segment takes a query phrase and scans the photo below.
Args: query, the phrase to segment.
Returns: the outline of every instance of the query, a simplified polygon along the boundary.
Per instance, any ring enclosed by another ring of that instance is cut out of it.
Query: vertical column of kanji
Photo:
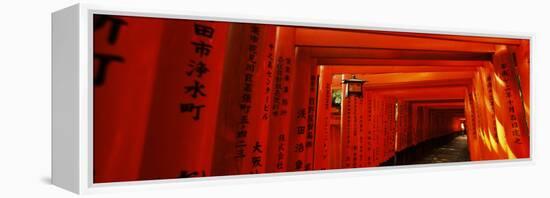
[[[382,99],[381,99],[380,95],[376,94],[374,102],[375,106],[374,113],[373,115],[375,119],[375,137],[376,142],[375,149],[376,164],[378,165],[382,163],[384,161],[383,157],[384,145],[384,138],[383,117]]]
[[[349,102],[351,102],[351,104],[350,108],[352,113],[351,116],[352,123],[351,124],[352,126],[349,135],[349,139],[351,140],[348,149],[349,149],[348,154],[351,163],[350,168],[354,168],[358,167],[358,148],[359,134],[358,136],[360,124],[359,120],[360,116],[360,111],[357,110],[361,108],[360,103],[361,98],[358,96],[353,96],[353,99]]]
[[[360,133],[362,125],[361,122],[362,121],[361,117],[361,113],[360,109],[362,108],[361,100],[362,102],[362,96],[353,96],[352,95],[353,99],[351,102],[352,120],[352,126],[353,126],[350,131],[350,140],[351,138],[350,144],[349,150],[350,148],[349,155],[351,158],[351,165],[350,167],[354,168],[359,167],[360,161],[359,151]]]
[[[390,108],[391,103],[389,97],[385,96],[383,98],[383,107],[384,111],[383,116],[384,120],[383,125],[384,123],[384,147],[383,145],[384,150],[383,161],[387,161],[388,160],[390,156],[391,142],[391,135],[392,137],[391,128],[393,118],[391,116],[391,106]]]
[[[397,135],[396,126],[396,100],[394,97],[390,97],[388,106],[390,114],[389,119],[389,125],[390,129],[389,138],[390,139],[389,144],[389,155],[388,159],[393,157],[395,155],[396,145],[396,139]]]
[[[289,148],[288,136],[291,129],[290,126],[290,120],[293,119],[290,115],[290,108],[292,105],[292,93],[294,85],[293,83],[295,71],[295,28],[287,27],[277,27],[277,33],[275,47],[275,57],[274,80],[273,96],[272,101],[272,111],[270,123],[270,129],[267,158],[267,172],[283,172],[287,170],[288,151],[295,148]]]
[[[93,161],[94,177],[94,183],[138,180],[139,172],[150,104],[152,96],[152,90],[163,29],[164,21],[159,19],[132,17],[124,17],[105,15],[94,15],[93,53],[93,75],[94,79],[93,108]]]
[[[382,133],[382,142],[381,140],[382,146],[381,145],[382,151],[382,157],[381,162],[385,162],[388,155],[388,143],[389,137],[388,139],[389,133],[389,127],[388,118],[389,114],[388,110],[387,97],[382,95],[381,100],[381,114],[380,114],[382,122],[381,121],[382,127],[381,129]]]
[[[367,140],[366,139],[366,134],[365,134],[367,130],[366,121],[366,103],[365,92],[363,92],[361,97],[358,98],[356,111],[357,119],[357,125],[356,132],[354,132],[354,136],[356,136],[356,143],[354,149],[354,160],[356,161],[356,165],[353,167],[366,167],[366,159],[365,157]]]
[[[304,170],[311,170],[313,169],[315,150],[315,143],[316,128],[317,106],[317,100],[319,77],[319,68],[316,63],[316,59],[311,57],[311,62],[309,67],[310,71],[309,80],[309,87],[307,92],[308,94],[307,111],[306,146],[305,157],[305,161]]]
[[[529,136],[529,129],[527,125],[522,99],[520,93],[520,88],[518,80],[518,75],[515,64],[513,55],[510,51],[507,46],[498,46],[493,58],[493,62],[497,80],[495,87],[495,103],[497,107],[496,111],[497,119],[502,122],[503,127],[507,143],[510,148],[511,152],[508,152],[508,158],[529,158],[529,147],[530,143]]]
[[[475,86],[473,85],[472,84],[471,93],[472,103],[475,125],[474,123],[475,132],[474,132],[477,138],[478,151],[480,160],[484,160],[486,155],[486,147],[482,137],[482,126],[481,113],[482,109],[480,107],[479,109],[478,100],[479,100],[476,94]],[[474,80],[474,84],[475,84],[475,78]]]
[[[477,89],[479,93],[479,104],[482,110],[482,117],[483,135],[487,143],[486,159],[501,159],[499,156],[499,150],[502,150],[499,145],[496,133],[496,122],[494,121],[495,117],[492,110],[490,101],[493,97],[489,93],[489,89],[487,81],[487,68],[479,68],[478,85]]]
[[[273,85],[274,60],[276,32],[276,26],[270,25],[253,25],[251,28],[251,33],[249,37],[252,41],[258,39],[256,47],[249,45],[249,50],[256,48],[257,53],[255,70],[257,71],[251,82],[247,82],[253,85],[244,84],[252,89],[252,97],[250,106],[242,106],[250,109],[249,118],[248,137],[247,144],[253,145],[249,162],[249,167],[245,166],[245,170],[249,170],[253,173],[264,173],[266,169],[266,159],[267,147],[270,125],[271,109],[270,109]],[[253,57],[249,55],[249,65],[254,62]]]
[[[493,150],[492,144],[489,137],[487,129],[487,111],[484,105],[483,85],[481,81],[481,75],[479,70],[475,77],[474,89],[475,93],[474,96],[476,99],[476,105],[478,110],[479,108],[478,115],[478,119],[480,140],[481,140],[483,144],[481,150],[484,160],[490,160],[495,159],[495,156]]]
[[[481,113],[482,109],[480,108],[479,107],[478,102],[479,100],[477,95],[475,86],[472,87],[472,92],[471,94],[473,99],[473,103],[472,103],[475,110],[474,112],[475,128],[475,134],[477,135],[478,141],[478,149],[480,160],[485,160],[487,155],[486,148],[487,148],[484,141],[483,137]]]
[[[476,132],[476,126],[475,115],[474,113],[475,109],[473,105],[473,98],[471,94],[471,88],[466,89],[465,98],[465,107],[466,127],[468,139],[468,144],[470,156],[470,161],[475,161],[480,160],[478,136]]]
[[[384,95],[380,95],[379,98],[379,107],[378,116],[380,116],[379,125],[379,137],[380,159],[380,163],[382,163],[386,161],[387,151],[387,142],[388,140],[387,135],[388,131],[387,120],[387,113],[386,98]]]
[[[527,128],[530,128],[530,69],[530,45],[529,40],[522,40],[517,48],[512,48],[513,52],[515,56],[516,69],[518,74],[518,79],[520,82],[521,94],[522,100],[523,98],[524,109],[526,120]]]
[[[383,156],[384,150],[384,131],[383,118],[384,114],[383,103],[382,97],[380,95],[376,94],[377,95],[374,95],[375,100],[374,101],[375,106],[373,115],[375,119],[374,121],[375,125],[375,148],[375,159],[376,165],[379,165],[384,162]]]
[[[367,93],[367,97],[371,100],[370,105],[371,122],[370,126],[371,134],[371,159],[372,157],[371,163],[372,161],[371,166],[377,166],[378,164],[378,158],[377,154],[378,150],[378,133],[377,129],[378,123],[377,125],[378,120],[377,109],[377,99],[374,91],[370,91],[368,92]]]
[[[213,175],[227,175],[261,173],[265,172],[266,153],[270,114],[269,108],[273,83],[273,71],[275,32],[275,27],[270,25],[236,24],[231,24],[224,72],[223,77],[224,81],[221,94],[219,96],[223,102],[219,105],[220,112],[215,141],[213,168]]]
[[[159,179],[184,177],[206,176],[210,175],[212,150],[215,127],[217,120],[219,98],[217,96],[220,91],[223,60],[224,58],[228,24],[215,22],[178,20],[168,20],[166,25],[160,52],[158,66],[144,151],[141,172],[141,179]]]
[[[251,171],[251,167],[252,154],[262,147],[256,147],[255,143],[250,142],[252,134],[255,134],[257,128],[252,127],[256,124],[251,111],[258,110],[258,105],[254,105],[253,101],[258,98],[258,95],[254,95],[254,85],[256,78],[254,77],[258,76],[257,67],[257,55],[259,32],[259,27],[255,25],[242,24],[243,26],[243,32],[240,40],[243,44],[240,58],[242,58],[238,66],[244,69],[242,74],[237,77],[242,84],[239,88],[238,93],[240,93],[239,102],[239,109],[235,121],[237,128],[231,130],[235,133],[234,154],[234,160],[237,166],[237,174],[249,174]]]
[[[271,94],[273,74],[273,67],[275,44],[275,26],[261,25],[247,25],[244,25],[244,32],[242,40],[245,43],[242,49],[244,53],[242,65],[244,69],[244,76],[242,80],[242,87],[239,93],[242,93],[241,100],[239,104],[240,114],[235,121],[239,127],[235,131],[236,144],[234,145],[236,150],[235,159],[238,166],[238,170],[240,174],[257,173],[261,173],[265,172],[267,141],[270,123],[268,106],[270,101],[265,98],[270,98]]]
[[[388,131],[387,135],[388,141],[386,148],[387,146],[387,155],[386,160],[388,160],[393,156],[395,149],[395,121],[395,103],[394,98],[390,97],[387,97],[386,102],[387,100],[387,109],[388,115],[387,119]]]
[[[354,114],[355,96],[346,96],[345,92],[346,88],[346,84],[342,82],[342,89],[341,87],[342,93],[341,112],[340,126],[341,132],[341,164],[342,164],[341,168],[352,168],[352,145],[353,147],[352,138],[352,134],[355,128],[355,122],[354,118],[355,118]],[[348,74],[342,74],[342,80],[349,79],[351,76]]]
[[[247,36],[250,32],[246,24],[232,23],[229,27],[228,40],[226,50],[226,56],[224,64],[222,88],[219,97],[220,99],[218,119],[216,130],[212,168],[212,175],[234,175],[243,173],[243,167],[245,162],[244,158],[251,150],[246,148],[245,142],[248,131],[240,130],[242,126],[240,123],[242,118],[249,110],[249,104],[242,101],[249,101],[250,95],[243,94],[246,68],[246,61],[248,57],[248,53],[247,48],[249,44],[249,39]]]
[[[294,89],[293,106],[290,110],[290,126],[288,158],[288,171],[301,171],[306,170],[305,164],[306,158],[306,150],[308,146],[307,141],[307,134],[306,134],[308,122],[307,114],[308,106],[308,102],[310,95],[309,91],[310,81],[309,77],[311,74],[311,65],[313,60],[309,54],[310,50],[301,48],[297,50],[296,67],[295,72],[297,77],[294,81]],[[310,143],[309,147],[311,147]]]
[[[504,135],[499,137],[498,132],[498,122],[496,118],[495,111],[494,88],[494,74],[493,67],[491,63],[486,63],[486,67],[480,68],[480,74],[481,80],[483,87],[483,95],[485,96],[483,99],[483,105],[485,109],[487,126],[486,130],[487,130],[490,138],[490,142],[494,144],[493,149],[493,159],[503,159],[508,158],[504,151],[508,146],[505,144],[501,144],[505,139]]]
[[[364,116],[363,119],[364,126],[363,135],[364,139],[363,152],[363,159],[365,167],[370,167],[374,166],[373,139],[373,112],[372,113],[373,107],[373,98],[371,92],[367,90],[364,85],[363,90],[365,99],[364,104],[363,112]]]
[[[331,103],[332,94],[331,92],[332,74],[330,70],[325,66],[321,66],[319,70],[319,80],[317,100],[317,111],[315,132],[314,155],[314,164],[313,168],[316,170],[324,170],[329,168],[329,139],[330,125]]]
[[[382,163],[386,161],[387,148],[386,145],[388,141],[387,132],[388,134],[388,125],[387,123],[388,109],[386,105],[386,100],[385,96],[380,96],[379,101],[380,111],[378,112],[378,116],[380,116],[379,124],[379,128],[378,128],[380,136],[379,142],[380,152],[380,163]]]

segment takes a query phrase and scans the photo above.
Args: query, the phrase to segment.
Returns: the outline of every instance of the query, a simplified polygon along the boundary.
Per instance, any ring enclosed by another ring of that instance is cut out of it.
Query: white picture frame
[[[52,18],[52,165],[52,184],[75,193],[83,194],[107,191],[117,191],[127,189],[195,187],[205,185],[224,185],[238,183],[269,182],[293,179],[316,179],[322,177],[344,177],[357,174],[364,175],[399,173],[405,171],[432,171],[423,167],[444,167],[450,169],[456,168],[460,169],[464,166],[480,167],[485,166],[521,166],[533,163],[532,159],[505,160],[429,165],[415,165],[403,167],[385,167],[296,172],[198,178],[157,180],[151,181],[141,181],[94,184],[92,178],[93,105],[93,81],[92,39],[93,27],[92,19],[93,14],[114,14],[128,16],[138,16],[183,19],[190,19],[275,24],[354,29],[362,29],[409,32],[446,34],[472,36],[488,36],[523,39],[530,39],[531,43],[535,44],[533,35],[527,34],[502,34],[490,32],[469,33],[458,30],[441,29],[435,30],[423,30],[412,28],[399,28],[388,26],[358,26],[342,24],[331,24],[320,21],[288,19],[275,20],[263,17],[237,16],[229,16],[221,14],[212,14],[172,11],[164,11],[128,8],[118,8],[87,4],[77,4],[53,13]],[[531,105],[536,94],[531,86]],[[531,141],[531,157],[534,151],[533,141]],[[531,127],[531,139],[535,139],[533,131]],[[532,108],[532,115],[536,109]],[[533,71],[533,65],[529,70]]]

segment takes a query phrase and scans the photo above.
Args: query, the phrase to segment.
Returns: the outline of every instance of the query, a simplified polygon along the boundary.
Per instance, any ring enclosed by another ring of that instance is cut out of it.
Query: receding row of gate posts
[[[94,25],[94,80],[100,78],[94,85],[94,146],[93,152],[94,182],[107,182],[196,177],[378,166],[392,158],[396,153],[426,140],[456,131],[452,127],[456,124],[445,120],[435,130],[430,130],[428,111],[407,101],[364,88],[362,96],[342,97],[341,142],[331,138],[331,81],[333,76],[343,74],[345,80],[350,74],[332,67],[321,67],[309,49],[295,46],[295,27],[236,23],[96,15],[93,20],[119,20],[119,28],[99,23]],[[517,85],[515,78],[503,78],[504,70],[508,76],[516,76],[526,66],[510,64],[506,68],[499,66],[511,50],[523,50],[503,46],[504,52],[498,51],[492,64],[479,69],[471,87],[467,88],[465,111],[472,160],[515,158],[528,157],[529,132],[526,124],[516,120],[524,120],[530,114],[521,110],[528,107],[528,93],[519,94],[519,89],[526,90],[525,84]],[[485,104],[488,97],[487,80],[491,81],[493,99],[498,107],[488,108]],[[341,148],[338,159],[330,150],[337,147]],[[512,100],[511,106],[506,106],[506,99]],[[526,57],[516,53],[520,60]],[[499,122],[493,122],[491,115]]]

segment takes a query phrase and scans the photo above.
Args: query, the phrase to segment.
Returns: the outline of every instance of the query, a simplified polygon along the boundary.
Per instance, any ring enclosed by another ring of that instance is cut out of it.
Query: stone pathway
[[[456,162],[469,161],[469,154],[468,149],[467,138],[465,135],[461,135],[456,137],[456,138],[447,144],[444,145],[426,152],[426,154],[413,162],[412,164],[422,164],[437,163],[452,162]]]

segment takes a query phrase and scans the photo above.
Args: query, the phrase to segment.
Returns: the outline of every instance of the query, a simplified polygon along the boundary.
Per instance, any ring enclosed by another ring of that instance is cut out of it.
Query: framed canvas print
[[[531,156],[530,103],[530,54],[531,36],[447,32],[435,30],[408,30],[296,21],[285,21],[138,10],[106,8],[88,5],[75,5],[52,14],[53,119],[52,158],[52,179],[54,184],[77,193],[99,190],[105,187],[166,183],[186,185],[195,181],[224,180],[247,177],[339,172],[356,170],[375,171],[384,167],[429,167],[433,165],[473,164],[487,162],[529,161]]]

